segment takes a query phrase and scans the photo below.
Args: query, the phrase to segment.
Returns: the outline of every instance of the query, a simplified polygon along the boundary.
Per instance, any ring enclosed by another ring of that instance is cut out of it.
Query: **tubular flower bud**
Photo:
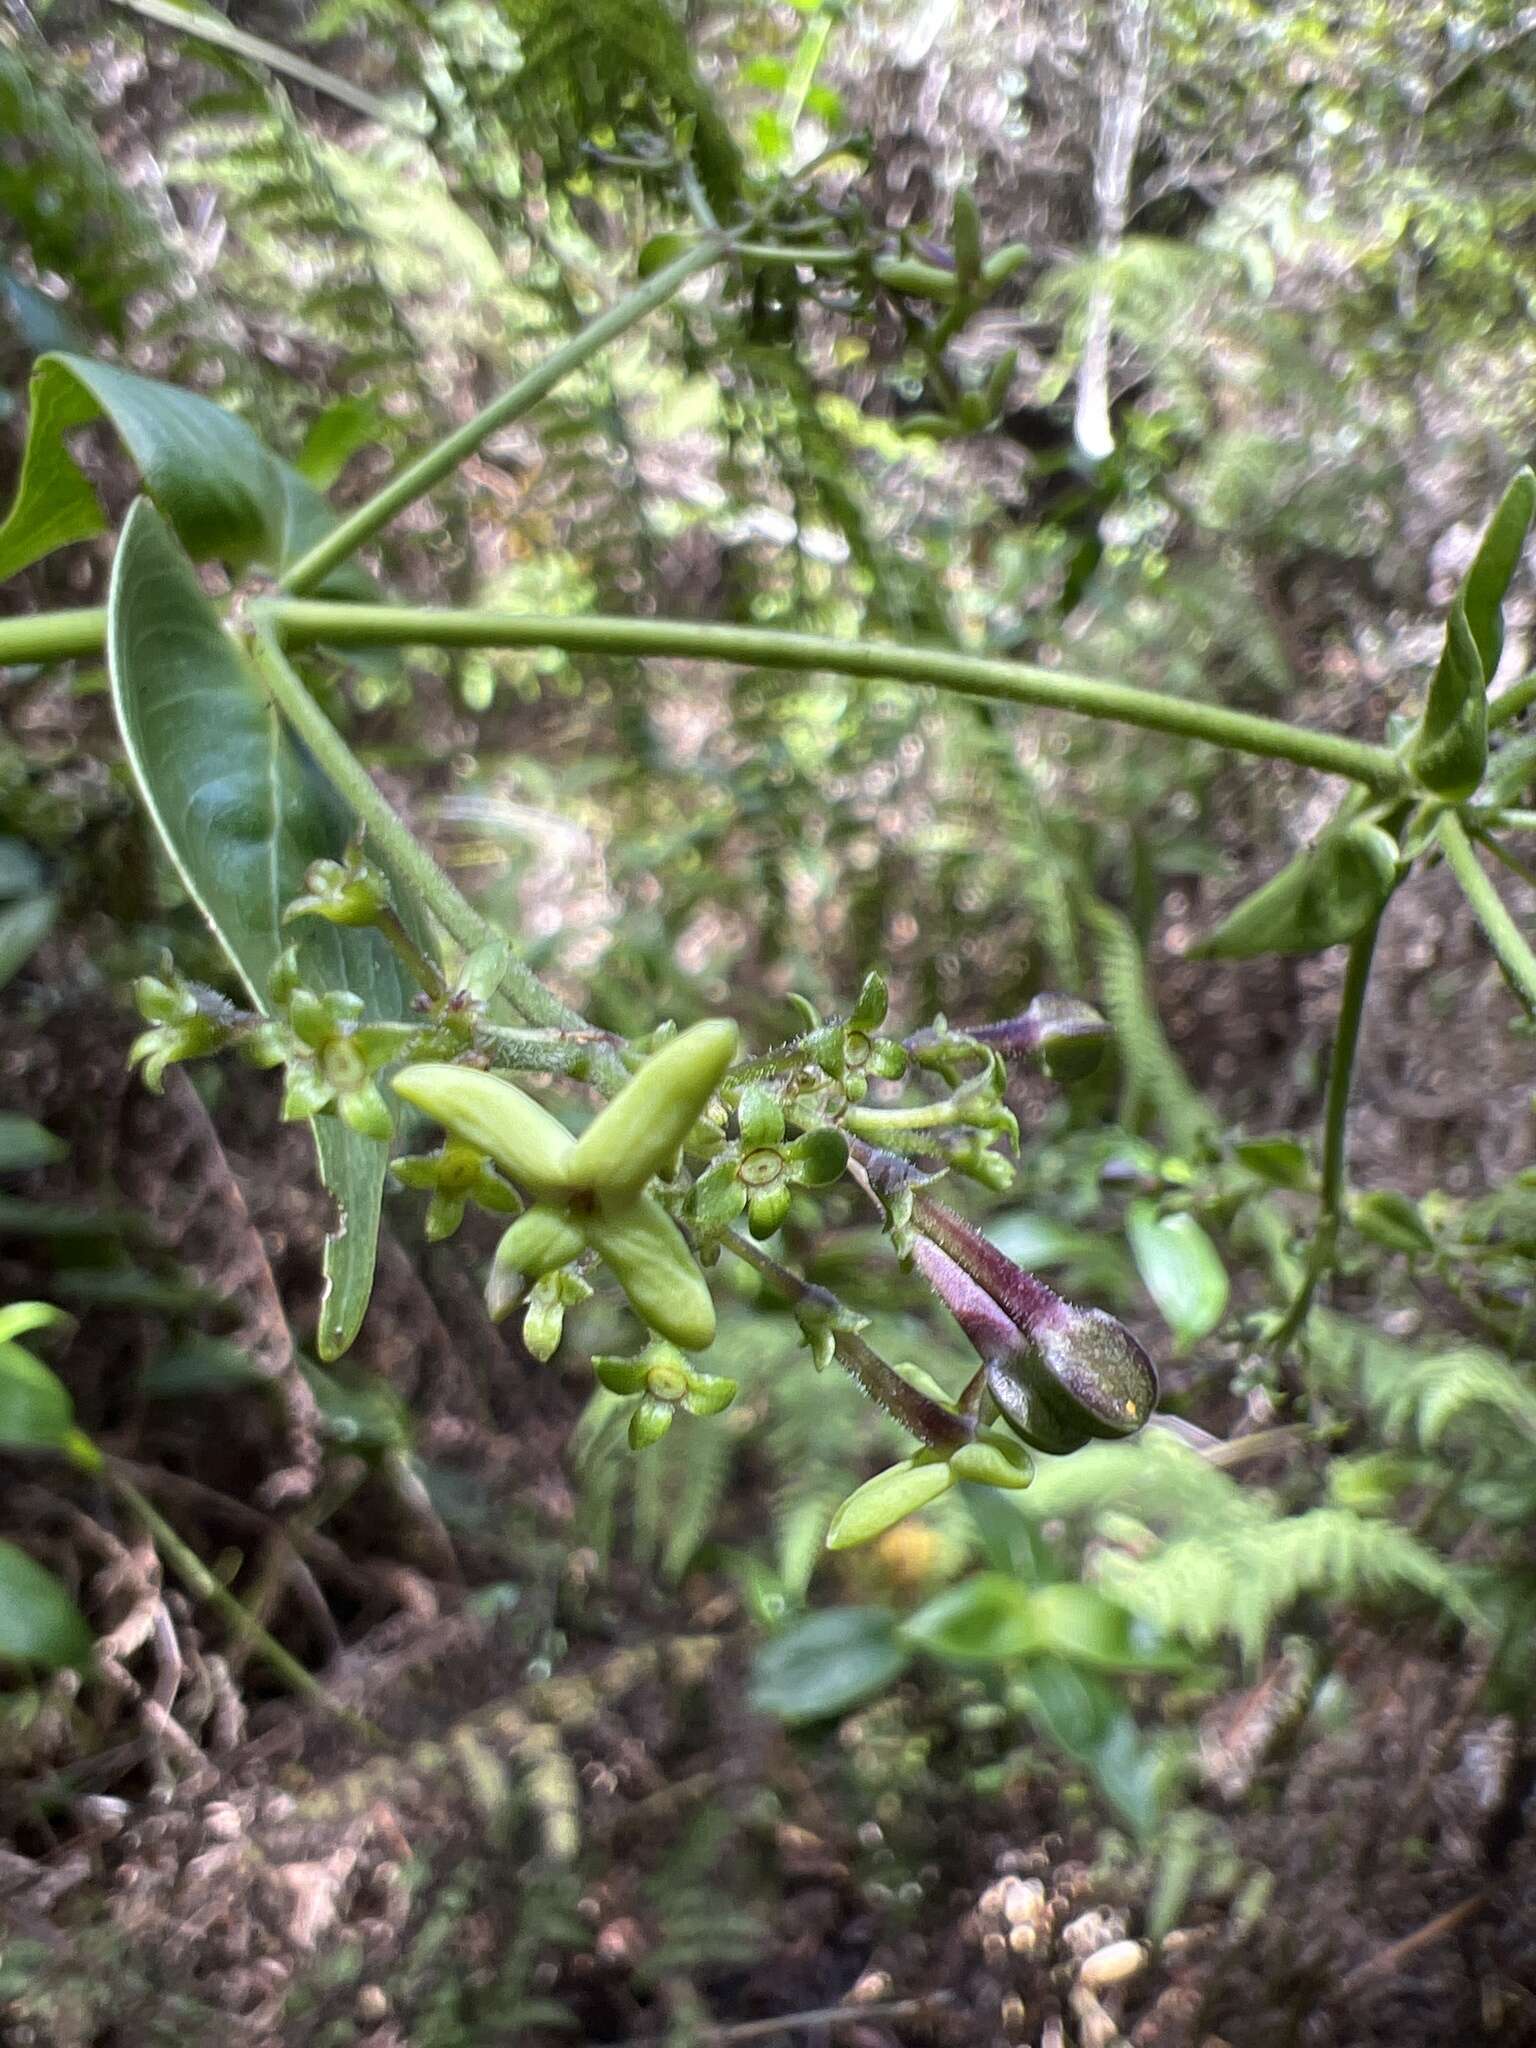
[[[921,1192],[913,1201],[914,1262],[957,1319],[984,1363],[987,1389],[1000,1414],[1023,1440],[1048,1454],[1065,1455],[1093,1440],[1131,1436],[1145,1424],[1155,1408],[1159,1384],[1151,1359],[1121,1323],[1102,1310],[1074,1305],[1009,1260],[965,1220]]]

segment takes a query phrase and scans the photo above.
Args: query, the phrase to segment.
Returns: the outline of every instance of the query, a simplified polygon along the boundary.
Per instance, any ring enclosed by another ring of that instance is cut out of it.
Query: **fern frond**
[[[139,293],[168,286],[177,268],[174,253],[152,216],[123,186],[102,155],[80,113],[32,61],[26,65],[7,41],[0,40],[0,193],[0,252],[9,244],[26,249],[36,270],[64,277],[99,328],[119,342],[125,337],[131,300]]]
[[[1386,1427],[1396,1431],[1411,1426],[1424,1449],[1434,1449],[1449,1430],[1463,1423],[1485,1431],[1501,1422],[1513,1428],[1529,1444],[1536,1445],[1536,1391],[1517,1370],[1485,1349],[1466,1347],[1422,1359],[1401,1376],[1380,1405]]]
[[[1140,1557],[1110,1551],[1101,1557],[1097,1576],[1104,1589],[1144,1619],[1198,1647],[1232,1636],[1251,1662],[1259,1659],[1269,1634],[1296,1600],[1307,1594],[1341,1601],[1388,1589],[1416,1592],[1472,1624],[1479,1616],[1458,1573],[1406,1531],[1388,1522],[1325,1506],[1291,1518],[1177,1538]]]
[[[1133,1131],[1150,1119],[1180,1149],[1193,1149],[1214,1124],[1213,1112],[1187,1078],[1166,1037],[1148,983],[1140,945],[1128,920],[1100,899],[1082,891],[1078,911],[1092,938],[1104,1008],[1114,1029],[1123,1076],[1120,1121]]]

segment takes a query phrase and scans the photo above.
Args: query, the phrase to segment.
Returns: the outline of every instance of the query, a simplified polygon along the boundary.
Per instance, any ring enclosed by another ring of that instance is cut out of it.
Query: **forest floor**
[[[107,1636],[109,1683],[62,1680],[2,1726],[0,2040],[10,2048],[150,2048],[161,2042],[293,2043],[295,2048],[470,2048],[474,2043],[795,2041],[855,2048],[964,2048],[991,2042],[1217,2048],[1536,2041],[1536,1843],[1522,1825],[1536,1771],[1510,1725],[1479,1706],[1479,1679],[1415,1635],[1343,1627],[1326,1647],[1355,1704],[1348,1724],[1293,1742],[1291,1648],[1201,1720],[1204,1789],[1175,1845],[1153,1866],[1107,1830],[1083,1783],[988,1710],[978,1684],[910,1678],[836,1726],[791,1733],[753,1709],[748,1692],[751,1630],[729,1578],[699,1569],[675,1589],[573,1544],[561,1453],[581,1397],[525,1360],[483,1320],[466,1251],[386,1243],[358,1363],[383,1374],[417,1416],[422,1446],[455,1483],[430,1501],[378,1464],[348,1473],[351,1496],[295,1547],[277,1533],[276,1510],[314,1488],[319,1450],[283,1331],[282,1303],[303,1310],[324,1215],[301,1132],[274,1136],[258,1078],[232,1076],[214,1119],[179,1072],[158,1100],[126,1076],[122,1022],[67,1008],[5,1059],[5,1098],[67,1139],[70,1162],[35,1175],[25,1191],[126,1229],[94,1285],[70,1255],[80,1326],[63,1363],[84,1413],[211,1560],[259,1552],[264,1618],[378,1737],[270,1688],[258,1664],[204,1638],[202,1617],[83,1483],[45,1495],[34,1467],[6,1466],[8,1511],[78,1560]],[[202,1402],[126,1400],[176,1287],[224,1304],[221,1332],[267,1362],[272,1386],[221,1395],[216,1430]],[[5,1236],[0,1277],[15,1295],[60,1291],[53,1246]],[[1423,928],[1400,966],[1396,1018],[1412,1014],[1412,979],[1430,973]],[[746,1492],[726,1503],[726,1522],[749,1523],[763,1507]]]

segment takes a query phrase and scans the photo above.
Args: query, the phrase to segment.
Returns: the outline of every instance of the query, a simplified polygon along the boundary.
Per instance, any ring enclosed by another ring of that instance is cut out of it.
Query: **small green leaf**
[[[43,894],[17,901],[0,910],[0,989],[4,988],[25,965],[52,927],[58,907],[52,894]]]
[[[0,1541],[0,1660],[52,1669],[84,1666],[92,1656],[93,1640],[88,1624],[60,1580],[12,1543]]]
[[[647,240],[640,249],[637,261],[638,276],[643,280],[648,278],[682,256],[691,245],[687,237],[673,231],[660,233]]]
[[[0,1112],[0,1173],[22,1172],[58,1163],[66,1157],[68,1149],[60,1139],[30,1118],[9,1112]]]
[[[928,1453],[920,1453],[872,1477],[843,1501],[833,1515],[826,1538],[826,1547],[833,1551],[856,1547],[871,1541],[902,1520],[938,1499],[955,1483],[955,1476],[947,1462]]]
[[[58,1328],[68,1325],[73,1319],[67,1312],[53,1305],[37,1301],[22,1301],[11,1304],[0,1310],[0,1344],[8,1344],[17,1338],[39,1329]]]
[[[8,1449],[67,1452],[72,1448],[74,1432],[74,1409],[69,1393],[55,1374],[23,1347],[10,1341],[0,1341],[0,1445]]]
[[[1133,1201],[1127,1213],[1127,1235],[1135,1262],[1148,1291],[1173,1334],[1177,1350],[1184,1351],[1215,1329],[1225,1311],[1229,1294],[1229,1280],[1214,1243],[1193,1217],[1183,1212],[1160,1216],[1152,1200]]]
[[[939,1593],[916,1610],[904,1623],[901,1632],[905,1640],[946,1661],[1000,1661],[1023,1655],[1038,1647],[1038,1633],[1032,1622],[1032,1588],[1001,1572],[980,1572]]]
[[[131,509],[118,546],[108,607],[108,659],[116,715],[141,796],[170,859],[259,1008],[270,1013],[269,977],[285,949],[292,949],[305,985],[357,994],[370,1018],[403,1018],[412,994],[394,955],[379,933],[308,919],[285,929],[281,917],[315,859],[343,857],[354,823],[287,731],[203,592],[193,568],[157,510],[142,498]],[[371,1289],[387,1148],[326,1115],[313,1123],[321,1176],[337,1205],[337,1223],[327,1240],[319,1344],[322,1358],[339,1357],[356,1335]]]
[[[1057,1583],[1036,1588],[1030,1597],[1030,1626],[1035,1636],[1030,1649],[1048,1652],[1075,1663],[1122,1671],[1144,1668],[1147,1660],[1138,1655],[1132,1636],[1132,1618],[1127,1611],[1090,1586],[1076,1583]]]
[[[1353,939],[1383,906],[1397,880],[1398,848],[1390,836],[1377,825],[1359,820],[1327,832],[1229,913],[1212,933],[1189,949],[1194,958],[1245,958],[1267,953],[1311,953]]]
[[[1312,1171],[1306,1149],[1294,1139],[1279,1137],[1239,1141],[1234,1147],[1234,1156],[1241,1165],[1271,1186],[1293,1190],[1304,1190],[1312,1184]]]
[[[912,1653],[898,1637],[893,1614],[878,1607],[843,1607],[818,1611],[795,1622],[761,1647],[755,1662],[749,1697],[754,1708],[795,1726],[839,1716],[889,1688],[903,1674]]]
[[[1350,1202],[1348,1210],[1349,1220],[1356,1230],[1371,1241],[1389,1250],[1412,1253],[1434,1251],[1434,1239],[1424,1223],[1417,1203],[1399,1190],[1381,1189],[1359,1195]]]

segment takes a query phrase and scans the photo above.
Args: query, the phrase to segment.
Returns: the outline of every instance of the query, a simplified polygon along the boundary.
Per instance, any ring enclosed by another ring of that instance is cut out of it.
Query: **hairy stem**
[[[833,1345],[839,1362],[871,1400],[922,1441],[937,1448],[953,1448],[974,1438],[975,1420],[951,1413],[900,1376],[855,1330],[832,1324]],[[809,1307],[831,1319],[844,1312],[831,1291],[807,1282],[772,1257],[751,1239],[729,1230],[721,1235],[720,1243],[772,1282],[798,1308]]]
[[[1536,1015],[1536,957],[1484,870],[1459,816],[1449,811],[1441,819],[1438,838],[1446,860],[1474,914],[1490,942],[1506,976],[1528,1011]]]
[[[270,633],[258,626],[251,643],[256,664],[282,715],[302,737],[324,773],[352,809],[390,867],[418,894],[430,912],[462,947],[473,950],[496,935],[398,817],[282,653]],[[584,1020],[552,992],[522,963],[510,958],[502,971],[502,988],[519,1013],[532,1024],[559,1029],[584,1028]]]
[[[950,651],[728,625],[594,615],[564,617],[477,610],[456,611],[308,601],[278,601],[263,607],[286,643],[322,641],[333,646],[398,645],[550,647],[595,655],[710,660],[772,670],[823,671],[857,677],[893,680],[1068,712],[1194,739],[1344,777],[1393,793],[1408,787],[1407,772],[1391,749],[1151,690],[1025,664]]]
[[[1351,943],[1330,1060],[1325,1103],[1324,1134],[1319,1213],[1301,1284],[1270,1343],[1277,1349],[1290,1341],[1308,1313],[1317,1285],[1332,1264],[1345,1200],[1347,1177],[1347,1118],[1354,1066],[1373,958],[1385,906]]]
[[[676,294],[689,278],[720,261],[729,246],[728,237],[706,239],[688,250],[538,364],[468,422],[406,468],[285,571],[278,587],[297,594],[311,589],[408,506],[441,483],[492,434],[529,412],[573,371]]]

